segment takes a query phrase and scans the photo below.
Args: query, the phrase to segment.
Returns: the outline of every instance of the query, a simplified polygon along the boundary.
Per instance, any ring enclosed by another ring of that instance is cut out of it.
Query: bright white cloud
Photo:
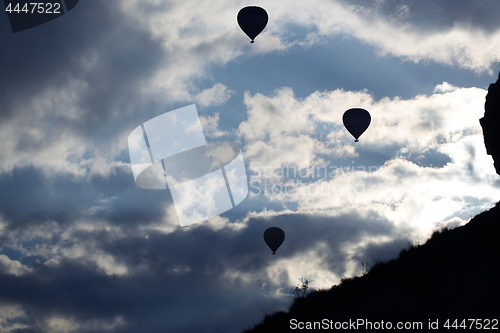
[[[442,84],[437,85],[433,91],[435,93],[445,93],[454,91],[459,88],[452,85],[447,82],[443,82]]]
[[[261,94],[251,96],[246,92],[244,101],[247,106],[248,120],[241,123],[238,129],[238,134],[249,143],[248,144],[243,155],[253,162],[255,169],[260,169],[270,165],[278,166],[284,164],[293,164],[305,167],[313,163],[315,152],[321,149],[323,144],[312,137],[316,125],[310,119],[310,107],[296,100],[290,88],[276,89],[275,95],[271,97],[266,97]]]
[[[204,107],[211,105],[221,105],[225,103],[230,97],[234,92],[234,91],[228,89],[227,87],[220,83],[216,83],[212,88],[206,89],[197,94],[195,98],[198,104]]]
[[[339,1],[317,1],[313,4],[297,1],[290,5],[290,10],[281,10],[280,14],[287,17],[289,21],[306,26],[314,25],[318,30],[319,36],[329,36],[341,34],[347,34],[373,46],[380,51],[381,55],[390,54],[413,62],[430,61],[450,65],[455,65],[479,72],[492,72],[491,65],[500,60],[499,52],[500,48],[499,36],[500,29],[490,34],[471,26],[458,23],[450,29],[442,30],[425,31],[419,27],[411,24],[406,20],[412,13],[411,7],[401,6],[396,16],[381,13],[371,8],[351,5],[347,2]]]
[[[369,211],[375,211],[403,229],[411,230],[412,237],[425,239],[436,226],[459,213],[463,224],[474,214],[460,214],[471,199],[492,204],[500,194],[492,185],[497,178],[490,157],[486,153],[478,119],[482,117],[486,91],[481,89],[452,87],[446,82],[437,86],[433,96],[420,95],[408,100],[384,98],[375,102],[367,92],[348,92],[341,90],[313,94],[302,100],[296,99],[287,87],[268,97],[258,94],[254,96],[247,95],[248,120],[239,125],[239,133],[248,143],[245,153],[252,175],[254,195],[278,203],[296,203],[301,212],[318,212],[333,211],[335,215],[352,211],[369,215]],[[372,114],[372,124],[356,145],[342,124],[342,113],[350,107],[364,107]],[[382,165],[354,165],[346,172],[334,165],[346,160],[364,157],[359,149],[380,153],[393,158]],[[317,137],[313,129],[328,125],[332,131],[323,139]],[[312,178],[311,170],[321,170],[324,176]],[[309,174],[304,170],[295,178],[293,171],[308,168]],[[450,162],[440,166],[443,157],[448,158]],[[262,185],[266,180],[270,183],[266,190]],[[440,154],[440,159],[434,158],[436,152]],[[331,176],[325,178],[324,169]],[[275,171],[280,165],[283,169]]]
[[[348,108],[357,107],[367,108],[372,116],[371,125],[362,137],[363,148],[378,149],[393,145],[398,146],[401,152],[419,154],[442,147],[444,143],[456,142],[466,136],[482,134],[478,119],[482,117],[485,91],[477,88],[456,88],[452,91],[427,96],[419,95],[410,100],[384,98],[376,102],[367,92],[351,92],[340,89],[330,92],[316,92],[302,100],[296,99],[290,88],[283,88],[276,91],[275,95],[268,97],[258,94],[254,96],[245,95],[248,119],[239,125],[239,135],[248,142],[245,155],[263,168],[270,165],[275,166],[295,164],[301,167],[308,167],[318,160],[318,153],[329,154],[335,157],[355,156],[354,147],[351,143],[351,137],[342,124],[342,115]],[[331,130],[325,139],[317,138],[315,130],[327,125]],[[446,82],[436,88],[440,92],[443,87],[448,87]]]

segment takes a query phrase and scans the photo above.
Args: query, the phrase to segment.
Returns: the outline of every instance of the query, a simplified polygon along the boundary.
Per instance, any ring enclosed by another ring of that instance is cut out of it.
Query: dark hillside
[[[321,322],[325,319],[335,322],[352,322],[358,319],[364,319],[372,322],[391,321],[394,326],[397,322],[416,321],[422,322],[424,332],[428,328],[429,318],[432,322],[439,318],[439,330],[454,331],[454,328],[447,329],[443,327],[447,319],[459,320],[458,325],[465,318],[467,323],[467,331],[472,322],[466,319],[483,319],[482,325],[486,323],[485,319],[500,319],[500,202],[495,207],[478,215],[465,225],[452,230],[437,232],[423,245],[404,250],[399,254],[399,258],[386,263],[378,263],[364,276],[343,280],[339,285],[327,290],[313,292],[304,298],[297,298],[288,313],[280,312],[265,318],[263,322],[247,332],[274,332],[299,331],[290,321],[295,318],[299,322]],[[488,327],[494,328],[491,322]],[[358,329],[366,329],[365,325]],[[314,331],[324,331],[322,328]],[[499,323],[495,328],[500,329]]]

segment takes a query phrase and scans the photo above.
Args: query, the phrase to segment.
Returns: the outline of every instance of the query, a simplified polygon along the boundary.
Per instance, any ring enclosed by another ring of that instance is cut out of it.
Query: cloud
[[[365,11],[389,17],[396,21],[412,23],[417,29],[427,31],[448,29],[458,24],[469,25],[480,29],[487,33],[496,31],[500,27],[494,13],[500,8],[499,3],[487,2],[462,2],[458,4],[454,0],[434,1],[430,0],[414,1],[392,0],[393,1],[377,0],[356,0],[347,2],[352,5],[361,6]]]
[[[429,61],[469,69],[479,73],[487,72],[492,73],[491,66],[499,60],[498,53],[500,46],[498,41],[499,25],[491,8],[476,4],[458,5],[450,1],[414,1],[410,2],[396,1],[336,1],[307,3],[296,1],[285,7],[270,4],[265,7],[274,13],[276,26],[272,29],[281,35],[286,33],[285,23],[293,23],[308,29],[316,28],[308,35],[308,40],[319,40],[312,36],[327,37],[339,35],[350,36],[374,47],[381,56],[391,55],[413,62]]]
[[[362,140],[369,148],[396,145],[404,150],[411,149],[419,150],[434,149],[445,143],[455,142],[464,136],[479,135],[481,131],[478,120],[482,115],[486,91],[478,88],[463,88],[453,87],[445,82],[435,87],[435,94],[429,96],[420,95],[408,100],[383,98],[376,102],[366,91],[352,92],[339,89],[329,92],[316,92],[304,99],[295,99],[291,88],[278,89],[274,96],[268,97],[258,94],[252,97],[247,93],[245,97],[248,119],[240,124],[238,134],[249,143],[250,156],[257,155],[262,156],[263,152],[280,143],[288,143],[290,139],[314,140],[316,149],[311,151],[326,153],[331,149],[342,149],[350,135],[345,129],[342,122],[342,115],[348,108],[357,107],[368,109],[373,118],[371,124]],[[317,131],[324,126],[330,131],[326,133],[329,146],[325,149],[323,140],[316,139]],[[296,149],[295,153],[299,154],[304,150]],[[278,161],[275,165],[279,166],[283,161]],[[257,149],[261,154],[253,153]]]
[[[497,36],[500,32],[498,23],[491,12],[492,8],[485,8],[481,5],[463,4],[458,5],[450,1],[414,1],[410,2],[396,1],[361,1],[349,2],[340,1],[329,3],[320,4],[314,9],[323,14],[313,16],[320,34],[325,35],[345,33],[373,46],[380,51],[381,55],[391,55],[415,62],[426,61],[432,61],[448,65],[455,65],[472,70],[478,73],[485,72],[492,73],[491,66],[500,59],[497,55],[500,47]]]
[[[260,303],[270,310],[283,309],[292,301],[286,294],[300,275],[314,276],[313,287],[327,286],[344,275],[354,273],[357,268],[344,261],[353,255],[348,245],[357,243],[367,232],[373,236],[390,232],[392,226],[383,217],[373,214],[369,221],[355,213],[335,217],[322,214],[292,214],[288,212],[271,215],[253,215],[241,224],[202,224],[164,234],[150,230],[146,236],[131,229],[106,227],[85,223],[57,232],[41,246],[30,252],[39,259],[30,263],[31,270],[16,280],[8,276],[0,276],[0,293],[6,298],[21,304],[30,327],[41,326],[40,331],[58,331],[62,332],[102,330],[133,332],[140,326],[151,332],[162,332],[167,326],[172,332],[199,331],[205,326],[223,332],[244,328],[252,320],[258,320],[263,315],[253,306]],[[280,257],[272,257],[261,236],[268,224],[280,225],[287,230],[287,241],[279,250]],[[130,274],[110,274],[99,267],[99,261],[89,264],[97,256],[124,263]],[[61,254],[56,265],[49,258],[57,253]],[[226,328],[218,328],[223,321]],[[193,316],[197,318],[193,325]]]
[[[225,103],[230,97],[234,92],[228,89],[227,87],[220,83],[216,83],[212,88],[206,89],[197,94],[195,98],[198,104],[204,107],[211,105],[221,105]]]
[[[28,273],[31,270],[27,267],[26,267],[16,260],[12,260],[8,257],[6,255],[0,254],[0,271],[3,273],[10,274],[16,276],[20,276]]]
[[[218,129],[220,117],[220,113],[218,112],[212,116],[206,115],[208,116],[202,115],[199,116],[200,121],[205,134],[205,136],[212,137],[220,137],[227,134],[225,132]]]
[[[463,224],[475,213],[463,211],[464,207],[472,207],[482,201],[474,211],[478,212],[494,202],[499,192],[492,186],[496,177],[490,158],[485,152],[483,139],[478,119],[482,117],[485,89],[453,87],[445,82],[436,87],[434,95],[417,95],[413,99],[386,98],[376,101],[366,92],[347,92],[340,89],[330,92],[316,92],[303,99],[296,99],[290,88],[284,88],[269,97],[258,94],[254,96],[246,95],[248,120],[240,124],[239,133],[245,142],[245,155],[252,174],[250,178],[251,199],[293,207],[299,211],[315,213],[320,211],[343,212],[354,210],[361,213],[374,210],[390,219],[395,225],[404,227],[413,238],[426,239],[438,224],[459,215]],[[365,107],[372,115],[371,125],[358,143],[353,144],[351,135],[343,128],[342,113],[350,107]],[[372,156],[381,155],[379,162]]]
[[[443,82],[442,84],[438,85],[437,85],[433,91],[433,93],[445,93],[452,92],[458,89],[459,88],[452,85],[447,82]]]
[[[254,97],[245,92],[244,102],[247,107],[248,120],[241,123],[238,128],[238,135],[248,142],[244,155],[255,163],[255,168],[259,163],[264,167],[268,165],[295,164],[302,166],[310,165],[313,161],[314,155],[321,143],[310,136],[313,132],[315,127],[303,105],[295,99],[291,88],[276,89],[274,97],[266,97],[258,93]]]
[[[250,49],[246,38],[235,22],[235,13],[241,8],[226,1],[215,2],[208,7],[200,3],[141,1],[132,0],[79,6],[72,14],[72,22],[57,39],[44,34],[39,41],[31,34],[2,35],[2,41],[10,51],[2,53],[0,60],[3,64],[12,63],[12,58],[24,64],[22,71],[14,70],[15,66],[6,66],[0,81],[3,88],[0,94],[2,124],[0,129],[2,142],[0,172],[9,173],[17,167],[40,167],[48,176],[64,172],[88,180],[92,177],[108,177],[129,162],[121,157],[128,133],[140,123],[177,106],[195,102],[205,107],[223,105],[234,92],[218,81],[210,88],[200,90],[193,82],[209,77],[208,69],[214,65],[222,66],[241,57],[287,51],[304,40],[284,41],[292,24],[309,30],[306,44],[323,43],[325,37],[340,35],[353,37],[373,46],[383,54],[389,54],[412,61],[431,61],[468,68],[477,72],[489,72],[498,58],[499,50],[497,29],[482,30],[474,25],[493,11],[475,11],[440,1],[439,16],[454,15],[458,17],[476,15],[477,19],[457,19],[455,25],[445,29],[438,25],[431,31],[419,29],[426,24],[411,18],[434,10],[437,6],[427,0],[423,6],[416,3],[399,3],[396,12],[390,11],[388,2],[363,2],[353,5],[339,1],[306,3],[295,1],[286,6],[268,1],[262,4],[270,13],[271,21],[258,42]],[[304,145],[314,146],[317,142],[300,142]],[[65,20],[51,23],[55,28]],[[44,48],[37,47],[43,42]]]
[[[0,333],[7,333],[12,332],[15,330],[27,329],[29,325],[26,325],[26,314],[23,310],[21,306],[17,305],[10,305],[0,304]]]
[[[118,329],[126,323],[122,317],[118,316],[113,319],[109,320],[99,320],[95,319],[80,321],[72,317],[54,316],[46,320],[46,329],[51,332],[58,333],[85,332],[96,331],[103,332],[120,330]]]
[[[42,169],[47,176],[64,173],[89,181],[93,177],[108,177],[124,166],[122,154],[126,147],[126,138],[131,130],[144,121],[175,107],[175,103],[198,103],[203,106],[220,105],[226,102],[233,92],[221,83],[215,83],[212,88],[201,90],[193,85],[189,80],[206,76],[205,67],[218,60],[204,57],[205,51],[198,45],[190,45],[185,36],[179,38],[178,43],[188,42],[186,51],[164,49],[162,43],[139,25],[133,25],[137,20],[129,17],[130,12],[120,12],[121,2],[108,2],[89,6],[79,6],[71,25],[65,28],[59,39],[43,35],[38,43],[30,33],[19,35],[2,35],[2,42],[8,49],[16,49],[17,59],[26,64],[21,71],[15,71],[7,65],[0,81],[0,85],[4,88],[0,94],[1,140],[2,138],[0,173],[11,173],[15,168],[32,167]],[[1,64],[12,64],[12,54],[3,53],[0,57]],[[69,35],[80,41],[75,43],[67,39]],[[109,19],[108,13],[113,13],[115,19]],[[94,23],[90,28],[87,23],[90,19]],[[127,43],[120,36],[127,35]],[[44,48],[39,49],[39,42],[44,44]],[[212,54],[223,54],[214,49]],[[59,50],[54,56],[53,50]]]

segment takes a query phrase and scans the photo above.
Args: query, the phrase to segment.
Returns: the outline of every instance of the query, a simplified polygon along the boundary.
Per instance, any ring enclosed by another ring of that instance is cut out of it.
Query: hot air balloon
[[[359,108],[353,108],[346,111],[343,116],[343,121],[344,125],[348,131],[352,134],[355,139],[355,143],[359,141],[358,139],[361,135],[367,129],[371,122],[371,118],[370,114],[366,110]]]
[[[285,234],[283,230],[281,228],[275,227],[269,227],[264,233],[264,239],[266,243],[270,248],[273,251],[272,255],[276,254],[275,252],[280,246],[283,242],[285,238]]]
[[[254,39],[260,34],[267,24],[268,20],[268,16],[266,11],[263,8],[255,6],[249,6],[241,9],[237,16],[237,20],[240,27],[251,40],[250,43],[254,43]]]

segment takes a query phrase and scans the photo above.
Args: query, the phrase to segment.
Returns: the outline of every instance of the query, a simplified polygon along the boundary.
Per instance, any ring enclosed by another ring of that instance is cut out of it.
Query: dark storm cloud
[[[7,230],[14,232],[30,231],[32,227],[51,221],[55,222],[61,226],[68,227],[80,217],[95,219],[106,219],[109,223],[121,226],[140,225],[163,220],[165,207],[172,204],[171,196],[165,191],[157,191],[145,190],[135,186],[132,175],[128,168],[116,168],[116,173],[106,178],[96,177],[89,181],[75,180],[75,176],[60,174],[48,180],[41,171],[31,167],[15,169],[11,174],[4,174],[0,176],[0,208]],[[101,208],[91,212],[85,212],[93,207]],[[4,235],[0,239],[8,237]]]
[[[423,31],[445,30],[453,28],[455,24],[468,25],[478,28],[488,33],[492,33],[500,28],[500,23],[498,19],[498,14],[500,11],[500,4],[498,1],[482,0],[473,1],[463,0],[415,0],[411,1],[405,0],[355,0],[351,1],[345,1],[346,4],[362,6],[362,7],[372,9],[381,14],[389,19],[393,19],[404,23],[408,22],[413,24],[416,29]]]
[[[292,214],[269,217],[253,217],[247,223],[247,227],[240,231],[227,227],[215,231],[205,223],[189,230],[180,227],[167,235],[150,230],[147,238],[136,232],[134,227],[122,227],[125,236],[118,236],[112,231],[73,231],[70,241],[75,244],[89,244],[88,257],[96,250],[112,256],[116,262],[127,266],[129,273],[121,276],[104,274],[101,268],[84,257],[73,259],[64,258],[56,265],[42,264],[43,259],[26,264],[32,271],[19,277],[0,273],[0,293],[4,302],[21,305],[35,332],[45,331],[43,327],[37,330],[35,323],[40,324],[52,316],[56,315],[82,322],[95,318],[108,321],[122,315],[127,324],[114,330],[121,332],[145,331],[150,332],[232,332],[249,326],[260,319],[262,313],[256,312],[256,304],[266,304],[265,308],[273,311],[286,305],[290,299],[267,297],[263,294],[272,295],[277,288],[284,288],[286,294],[290,287],[286,273],[277,281],[269,280],[265,270],[276,264],[276,260],[294,257],[313,249],[320,241],[328,246],[321,251],[330,270],[342,276],[346,270],[345,263],[347,255],[342,249],[348,244],[358,242],[364,236],[388,235],[394,227],[386,220],[373,212],[367,220],[353,213],[335,217],[317,216],[306,214]],[[279,226],[286,231],[286,241],[273,257],[263,240],[263,231],[270,226]],[[57,246],[59,234],[53,237]]]
[[[216,276],[222,273],[228,268],[237,268],[239,272],[249,273],[263,269],[267,263],[261,260],[268,254],[269,250],[263,240],[263,233],[269,226],[279,226],[286,232],[286,241],[278,251],[282,258],[292,257],[313,249],[320,242],[326,243],[329,249],[329,254],[327,261],[331,263],[331,269],[339,274],[343,274],[343,266],[345,259],[342,249],[348,243],[356,242],[366,235],[382,235],[389,234],[393,226],[374,212],[369,221],[364,220],[354,214],[332,218],[328,217],[303,214],[285,215],[275,216],[271,218],[251,218],[243,232],[236,232],[226,228],[215,231],[203,224],[188,232],[180,229],[168,235],[150,234],[147,239],[139,238],[130,239],[125,242],[102,239],[100,243],[104,244],[106,252],[123,261],[128,265],[139,267],[145,263],[149,266],[154,267],[158,274],[163,274],[170,267],[171,269],[189,264],[194,274],[196,269],[200,269],[199,273],[208,273]],[[248,260],[247,264],[240,264],[241,258],[254,259],[258,260]],[[138,252],[146,254],[138,256]]]
[[[326,252],[326,261],[329,265],[329,270],[341,276],[345,273],[347,255],[343,250],[347,244],[359,242],[364,236],[370,235],[373,236],[390,234],[393,227],[390,222],[373,211],[369,219],[363,219],[355,213],[332,217],[317,215],[302,214],[284,215],[276,216],[271,219],[255,219],[264,224],[258,232],[263,233],[262,228],[273,226],[281,227],[285,232],[285,241],[278,251],[283,256],[292,257],[305,251],[312,250],[320,243],[326,244],[328,249]]]
[[[0,66],[2,74],[0,78],[0,116],[3,121],[14,115],[22,114],[27,118],[37,110],[33,110],[33,102],[49,89],[61,90],[78,82],[72,103],[85,115],[80,117],[76,123],[62,114],[57,115],[52,121],[65,128],[70,127],[74,131],[84,136],[88,133],[106,136],[99,132],[104,128],[109,129],[111,119],[137,117],[138,110],[132,106],[142,103],[138,87],[143,79],[151,75],[165,56],[158,43],[153,42],[148,33],[139,29],[123,17],[118,7],[118,1],[83,1],[68,14],[41,26],[14,34],[5,32],[0,35],[2,50],[0,54]]]

